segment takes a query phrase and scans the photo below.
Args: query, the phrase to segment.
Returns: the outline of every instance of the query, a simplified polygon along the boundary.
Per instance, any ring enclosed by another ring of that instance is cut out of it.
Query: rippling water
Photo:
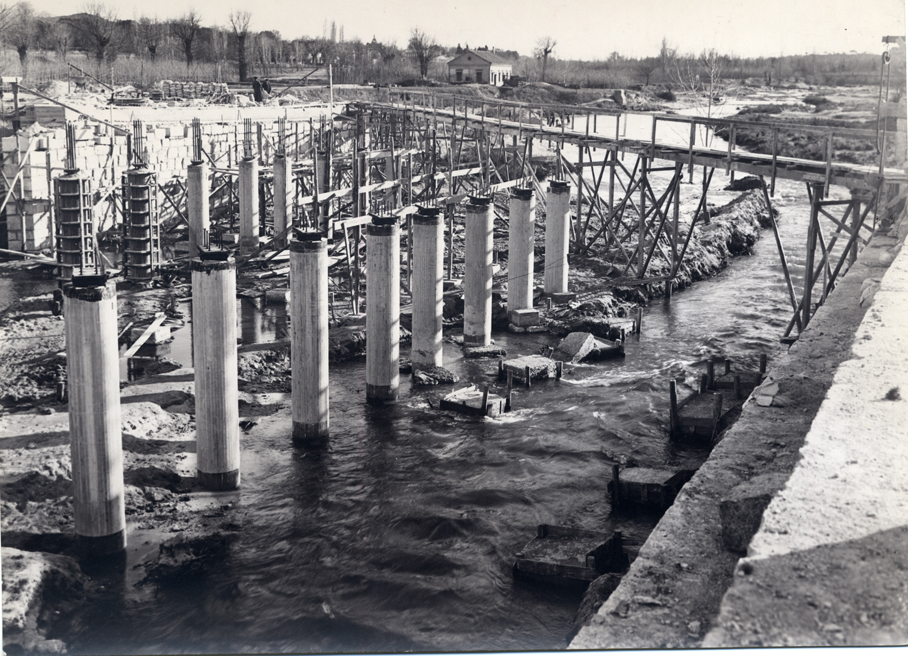
[[[127,584],[112,587],[107,600],[85,610],[71,635],[61,636],[76,652],[177,652],[459,650],[561,649],[578,603],[577,595],[515,582],[510,572],[515,553],[534,536],[536,524],[549,523],[603,531],[621,529],[631,546],[641,544],[658,519],[652,516],[609,517],[610,456],[628,457],[645,466],[696,467],[708,453],[670,444],[667,436],[668,378],[675,376],[694,383],[708,357],[729,357],[742,366],[756,368],[761,351],[772,359],[781,352],[778,340],[791,312],[772,233],[766,230],[753,256],[737,258],[725,272],[675,295],[669,304],[657,299],[644,313],[643,337],[628,339],[626,359],[570,368],[561,382],[549,381],[514,393],[515,411],[497,419],[467,418],[436,410],[440,390],[411,388],[403,375],[399,405],[376,409],[365,405],[364,361],[348,363],[331,368],[331,441],[319,453],[291,448],[288,412],[265,418],[243,440],[243,490],[222,497],[236,502],[225,519],[234,525],[196,567],[176,580],[161,580],[133,588],[138,558],[157,549],[154,543],[131,555]],[[807,216],[804,188],[780,182],[775,202],[782,211],[780,226],[793,273],[801,275]],[[467,381],[495,385],[496,362],[465,361],[455,346],[446,344],[445,364]],[[548,335],[494,335],[513,357],[558,341]],[[269,339],[280,316],[246,310],[243,330]]]

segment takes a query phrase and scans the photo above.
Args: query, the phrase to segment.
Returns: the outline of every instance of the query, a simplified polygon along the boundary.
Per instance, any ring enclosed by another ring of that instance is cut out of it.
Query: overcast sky
[[[858,51],[876,53],[883,51],[882,35],[905,35],[905,0],[428,0],[320,0],[245,0],[106,0],[116,8],[120,18],[138,18],[144,14],[162,19],[175,18],[194,6],[206,25],[226,25],[229,11],[247,8],[252,14],[252,30],[278,30],[285,39],[320,35],[331,20],[344,27],[344,38],[376,39],[405,47],[411,30],[418,27],[445,45],[487,46],[530,54],[540,36],[550,36],[558,42],[554,54],[559,58],[605,59],[613,51],[633,57],[656,55],[663,36],[681,52],[696,52],[713,47],[721,52],[747,56]],[[75,13],[85,6],[86,0],[30,0],[37,10],[56,15]]]

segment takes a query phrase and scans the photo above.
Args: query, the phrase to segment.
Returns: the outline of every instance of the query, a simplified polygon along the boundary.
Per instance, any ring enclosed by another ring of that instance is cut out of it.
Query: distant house
[[[512,75],[512,65],[510,61],[491,51],[482,50],[478,51],[466,50],[448,62],[449,82],[454,83],[471,82],[500,86]]]

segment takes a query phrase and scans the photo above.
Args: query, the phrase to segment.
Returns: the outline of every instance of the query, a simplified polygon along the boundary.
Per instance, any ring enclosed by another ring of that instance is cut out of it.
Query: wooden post
[[[767,355],[761,352],[759,362],[759,373],[762,375],[766,373],[767,363]]]
[[[530,388],[532,384],[531,377],[531,370],[530,366],[526,366],[525,369],[525,384],[526,388]]]
[[[116,287],[113,282],[102,283],[90,276],[74,276],[72,286],[66,288],[65,328],[67,351],[67,373],[69,385],[69,414],[75,530],[82,549],[89,554],[102,555],[120,552],[126,547],[126,533],[117,338],[117,304]]]
[[[704,373],[700,375],[699,387],[699,391],[702,395],[708,391],[708,375]]]
[[[556,380],[560,380],[562,376],[563,368],[563,361],[556,361]]]
[[[728,375],[731,371],[731,360],[727,358],[725,359],[724,360],[724,374]]]
[[[642,307],[637,307],[636,312],[636,321],[635,325],[637,334],[641,334],[642,328],[642,320],[643,312]]]
[[[741,388],[740,375],[735,373],[733,380],[735,398],[740,400],[741,396]]]
[[[714,389],[715,385],[715,370],[714,363],[711,358],[707,362],[707,389]]]
[[[612,495],[612,506],[614,510],[621,506],[620,499],[620,490],[619,465],[616,463],[611,465],[612,475],[612,482],[613,486]]]
[[[640,190],[640,200],[638,230],[637,261],[637,277],[642,278],[644,273],[645,263],[645,233],[647,170],[647,157],[640,157],[640,174],[641,179]]]
[[[675,437],[679,430],[678,413],[678,403],[677,399],[676,382],[674,378],[669,381],[670,403],[670,436]]]
[[[488,412],[488,404],[489,388],[486,384],[483,389],[482,401],[482,405],[481,405],[484,417]]]

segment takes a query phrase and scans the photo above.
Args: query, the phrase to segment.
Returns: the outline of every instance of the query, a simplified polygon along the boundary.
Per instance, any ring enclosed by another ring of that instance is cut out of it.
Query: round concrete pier
[[[237,352],[236,265],[232,259],[222,261],[197,258],[191,261],[193,330],[193,358],[195,377],[197,439],[197,468],[200,485],[213,490],[231,490],[240,487],[240,452],[237,367]]]
[[[191,163],[187,169],[187,200],[189,255],[197,258],[199,251],[199,245],[207,247],[205,236],[209,229],[210,221],[208,187],[208,166],[204,163]]]
[[[89,555],[104,555],[122,551],[126,545],[126,534],[120,404],[117,319],[117,300],[115,282],[105,282],[101,276],[74,276],[72,286],[66,288],[66,305],[65,324],[75,531],[79,539],[80,548]]]
[[[509,312],[533,308],[534,242],[536,196],[533,189],[514,188],[509,199],[508,268],[508,289],[507,308]]]
[[[317,442],[327,438],[329,431],[328,308],[328,275],[327,242],[319,232],[300,233],[290,244],[291,334],[293,440],[300,443]]]
[[[413,365],[442,366],[443,310],[443,267],[444,261],[443,222],[440,208],[420,207],[413,217],[413,273],[412,288],[413,326],[411,360]]]
[[[464,290],[464,346],[488,346],[491,341],[492,298],[493,231],[494,225],[494,209],[490,198],[472,197],[466,206],[465,227],[465,267],[463,284]]]
[[[564,293],[568,292],[568,251],[571,215],[570,210],[570,183],[562,181],[551,181],[546,198],[545,263],[544,282],[545,294]]]
[[[240,250],[242,254],[247,254],[259,247],[259,225],[260,221],[259,212],[258,163],[253,157],[239,161],[239,188],[240,224]]]
[[[399,382],[400,248],[399,242],[400,232],[396,217],[385,217],[373,216],[371,224],[366,225],[367,255],[366,329],[367,333],[366,358],[366,381],[367,401],[374,404],[393,403],[397,401]]]
[[[273,167],[273,220],[275,240],[275,247],[282,248],[288,244],[288,236],[280,237],[292,222],[293,202],[293,181],[291,169],[291,158],[279,153],[274,156]]]

